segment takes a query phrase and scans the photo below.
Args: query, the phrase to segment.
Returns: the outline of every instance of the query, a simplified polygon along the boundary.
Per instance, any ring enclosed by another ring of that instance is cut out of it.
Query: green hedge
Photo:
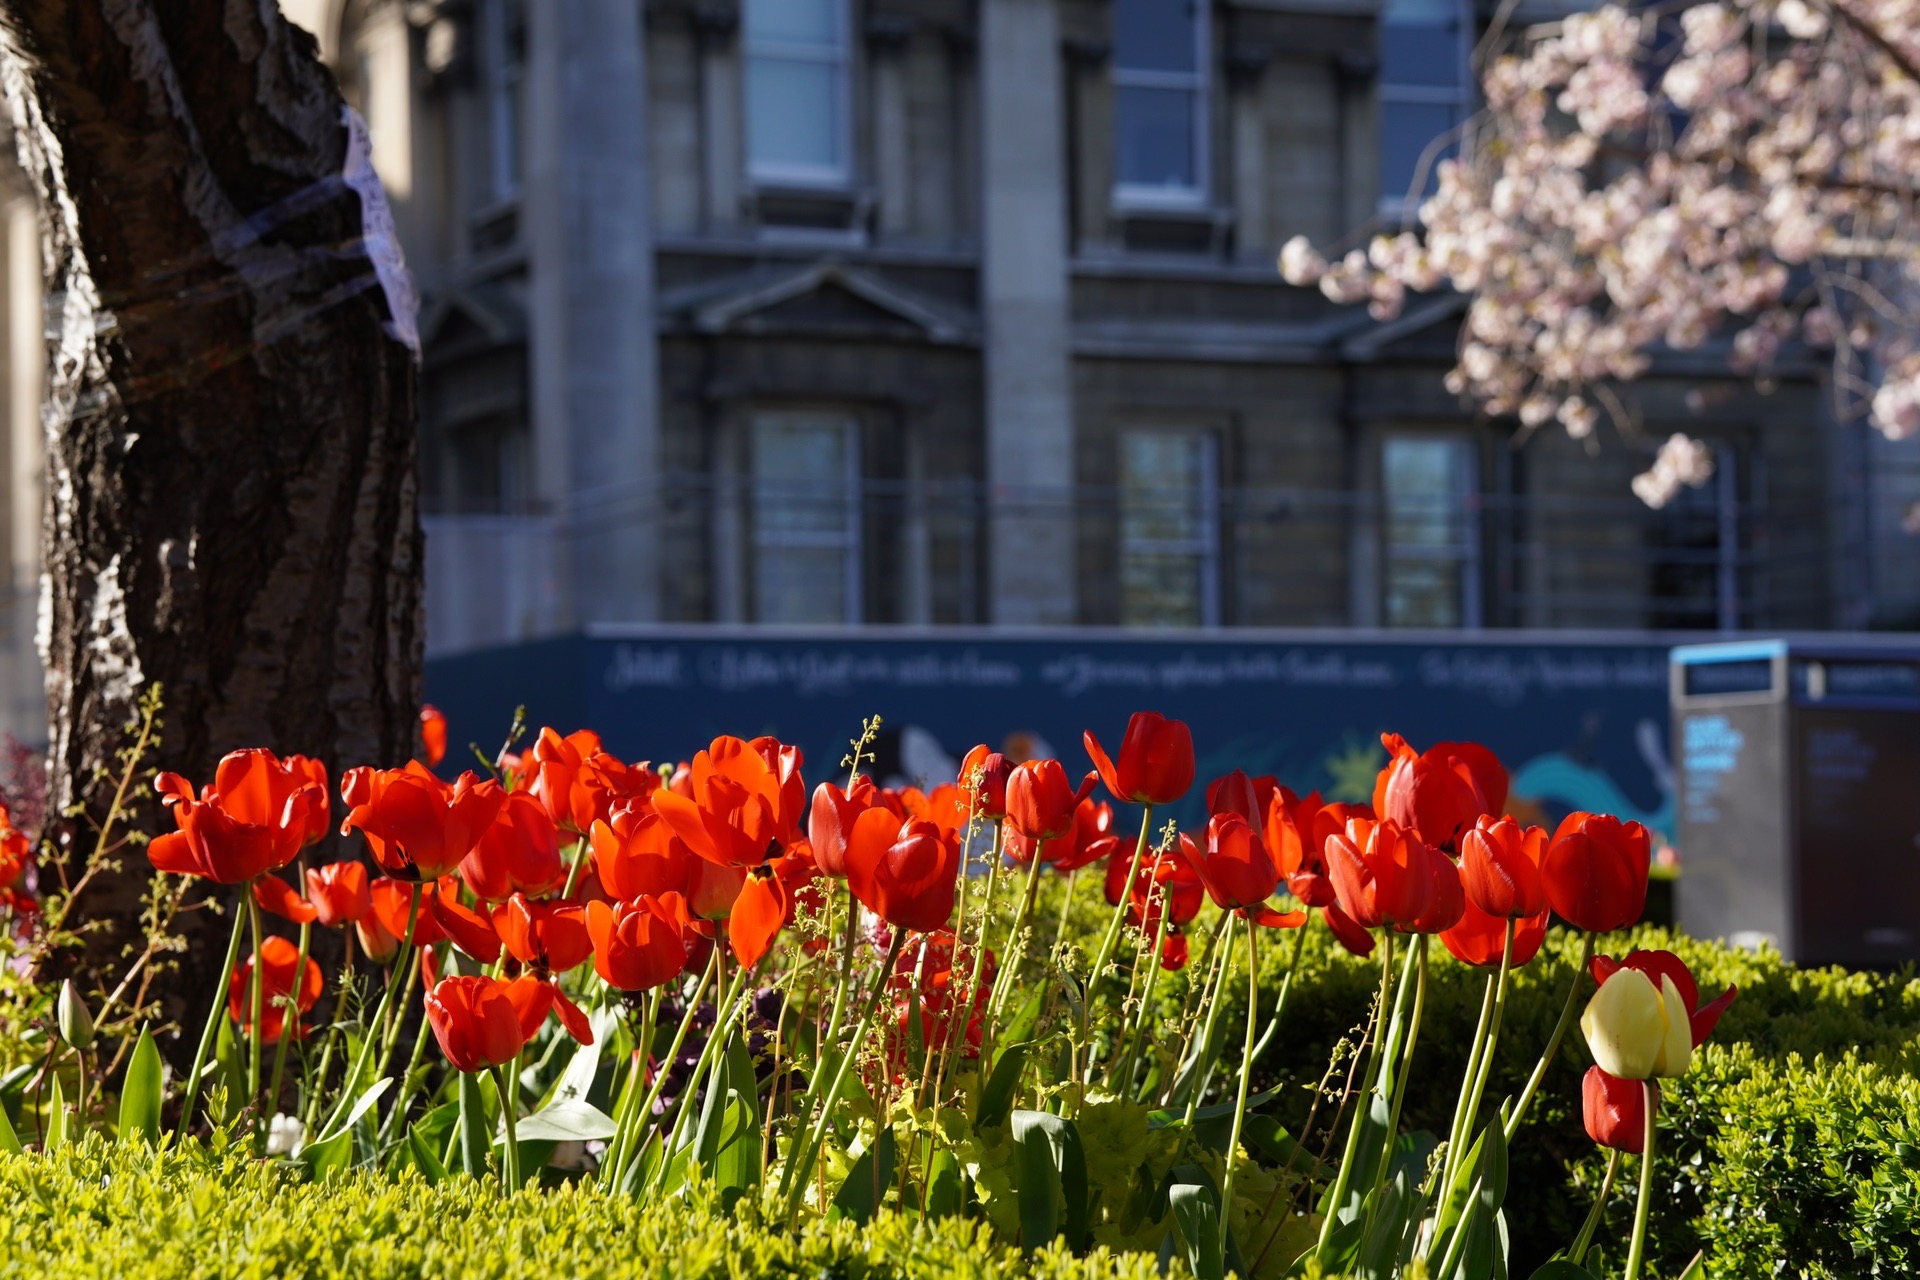
[[[747,1205],[725,1213],[702,1198],[645,1206],[580,1185],[500,1199],[495,1184],[459,1178],[431,1187],[410,1173],[396,1179],[359,1175],[306,1184],[232,1149],[218,1155],[197,1144],[166,1153],[108,1145],[93,1137],[50,1158],[0,1156],[0,1237],[6,1240],[8,1274],[133,1278],[200,1275],[395,1280],[400,1277],[523,1280],[533,1276],[674,1278],[678,1280],[742,1280],[766,1276],[851,1280],[925,1276],[948,1280],[1029,1275],[1048,1280],[1156,1280],[1163,1272],[1151,1255],[1071,1257],[1054,1249],[1029,1258],[989,1240],[983,1228],[950,1219],[920,1226],[901,1216],[884,1216],[864,1226],[815,1220],[793,1232],[764,1224]]]
[[[1656,1161],[1659,1201],[1652,1217],[1654,1274],[1674,1275],[1703,1247],[1714,1277],[1920,1275],[1920,980],[1910,971],[1890,975],[1793,967],[1774,954],[1733,950],[1655,929],[1643,929],[1607,948],[1616,955],[1636,946],[1674,949],[1694,969],[1706,997],[1735,982],[1742,991],[1687,1077],[1668,1086]],[[1580,1126],[1579,1081],[1591,1060],[1576,1028],[1569,1036],[1513,1149],[1508,1215],[1514,1275],[1524,1276],[1572,1238],[1591,1205],[1606,1160]],[[1279,1089],[1283,1121],[1298,1133],[1333,1044],[1356,1031],[1378,979],[1378,961],[1348,957],[1317,928],[1307,944],[1280,1035],[1261,1059],[1257,1083]],[[1462,1062],[1480,1007],[1485,978],[1436,949],[1405,1126],[1444,1134],[1455,1105]],[[1520,1091],[1563,1006],[1579,936],[1556,932],[1538,961],[1515,974],[1487,1105]],[[1628,1161],[1590,1261],[1598,1274],[1620,1269],[1638,1172]],[[1263,1006],[1270,1011],[1281,977],[1277,963],[1264,978]]]

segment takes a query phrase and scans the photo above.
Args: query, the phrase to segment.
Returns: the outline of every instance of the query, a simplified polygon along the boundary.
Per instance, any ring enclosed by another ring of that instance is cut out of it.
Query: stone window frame
[[[1450,0],[1455,10],[1457,67],[1455,87],[1450,90],[1439,86],[1393,83],[1390,68],[1382,57],[1375,84],[1379,114],[1381,168],[1387,153],[1387,107],[1391,102],[1412,105],[1451,106],[1458,117],[1450,132],[1454,132],[1475,113],[1478,89],[1471,61],[1478,35],[1474,0]],[[1403,220],[1422,197],[1408,198],[1409,183],[1391,189],[1381,173],[1377,203],[1380,217]],[[1387,24],[1386,3],[1380,9],[1380,22],[1383,33]],[[1430,181],[1439,151],[1427,163],[1427,177]]]
[[[1487,602],[1486,555],[1481,519],[1488,480],[1481,435],[1470,428],[1398,425],[1379,430],[1375,445],[1377,474],[1379,555],[1376,587],[1379,625],[1389,628],[1476,630],[1483,628]],[[1455,445],[1466,464],[1466,478],[1461,493],[1468,514],[1464,536],[1458,543],[1443,550],[1415,544],[1402,547],[1395,543],[1392,524],[1394,497],[1390,489],[1387,453],[1393,444],[1405,441],[1442,441]],[[1456,566],[1459,574],[1458,617],[1453,624],[1397,621],[1390,613],[1389,586],[1396,561],[1430,561]]]
[[[493,206],[516,201],[524,185],[527,63],[526,49],[531,19],[527,9],[528,0],[487,0],[483,17],[483,44],[486,78],[487,195]],[[515,5],[519,7],[521,43],[517,58],[512,57],[507,32],[508,13]]]

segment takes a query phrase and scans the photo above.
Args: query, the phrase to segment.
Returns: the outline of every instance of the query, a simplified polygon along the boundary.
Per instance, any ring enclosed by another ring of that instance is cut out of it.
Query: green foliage
[[[214,1152],[196,1143],[160,1155],[143,1146],[111,1146],[94,1137],[76,1141],[52,1158],[0,1156],[0,1234],[10,1241],[9,1268],[21,1274],[141,1278],[211,1273],[235,1278],[297,1275],[311,1279],[391,1280],[430,1276],[512,1280],[538,1273],[585,1277],[671,1277],[675,1280],[733,1280],[794,1276],[872,1280],[920,1276],[949,1280],[1024,1275],[1046,1280],[1155,1280],[1163,1273],[1152,1254],[1113,1255],[1102,1248],[1075,1258],[1057,1243],[1028,1257],[991,1239],[984,1225],[951,1217],[917,1223],[900,1214],[883,1214],[866,1223],[808,1218],[792,1232],[766,1222],[751,1197],[724,1211],[711,1188],[650,1204],[576,1184],[501,1198],[492,1183],[457,1176],[433,1186],[410,1170],[393,1179],[357,1170],[317,1183],[300,1180],[287,1167],[254,1160],[239,1143]]]

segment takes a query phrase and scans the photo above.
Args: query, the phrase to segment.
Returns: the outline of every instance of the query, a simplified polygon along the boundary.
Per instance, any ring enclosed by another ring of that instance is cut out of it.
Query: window
[[[1116,197],[1123,203],[1169,206],[1195,206],[1204,203],[1207,189],[1206,16],[1208,5],[1200,0],[1115,0],[1113,7],[1114,48],[1113,63],[1116,139]]]
[[[753,535],[752,608],[756,622],[804,624],[857,623],[861,617],[860,576],[859,465],[855,423],[841,416],[820,414],[782,414],[757,417],[752,425],[751,498]]]
[[[1380,27],[1381,64],[1379,86],[1381,137],[1380,203],[1383,213],[1401,215],[1429,145],[1462,123],[1472,111],[1473,89],[1470,67],[1473,30],[1465,0],[1386,0]],[[1452,146],[1430,158],[1419,197],[1435,188],[1434,169],[1438,159],[1456,149]]]
[[[849,38],[845,0],[747,0],[744,15],[746,74],[746,128],[748,165],[751,176],[760,181],[814,185],[841,185],[849,179]]]
[[[1120,458],[1120,567],[1121,623],[1128,626],[1218,626],[1218,499],[1217,462],[1213,437],[1199,431],[1133,430],[1122,434]]]
[[[1384,616],[1387,626],[1448,628],[1479,626],[1479,551],[1477,533],[1477,481],[1472,439],[1461,437],[1407,436],[1389,438],[1383,446],[1382,467],[1385,526]]]
[[[489,8],[486,34],[489,70],[491,167],[491,194],[497,201],[515,197],[520,187],[523,149],[525,60],[527,35],[525,0],[494,0]]]
[[[1646,513],[1650,549],[1648,625],[1657,628],[1716,628],[1727,631],[1756,624],[1746,533],[1749,521],[1743,509],[1741,452],[1732,441],[1713,442],[1714,474],[1700,487],[1682,485],[1663,507]]]

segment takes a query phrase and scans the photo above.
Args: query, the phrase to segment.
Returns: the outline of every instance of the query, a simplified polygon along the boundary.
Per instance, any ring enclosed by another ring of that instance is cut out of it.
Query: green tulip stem
[[[1370,1105],[1368,1099],[1378,1085],[1382,1064],[1382,1044],[1386,1035],[1392,996],[1394,932],[1390,926],[1382,930],[1382,975],[1368,1048],[1368,1059],[1362,1087],[1357,1097],[1347,1141],[1314,1253],[1323,1260],[1347,1198],[1356,1169],[1363,1134]]]
[[[790,1224],[794,1219],[834,1112],[834,1104],[844,1087],[849,1069],[869,1031],[876,1011],[907,937],[907,930],[895,925],[890,946],[865,998],[851,1042],[838,1061],[831,1083],[823,1096],[819,1117],[813,1124],[796,1159],[784,1173],[783,1182],[790,1183],[782,1216]]]
[[[1220,1220],[1217,1238],[1220,1253],[1214,1274],[1225,1274],[1225,1253],[1231,1220],[1233,1187],[1255,1056],[1258,1000],[1259,996],[1257,942],[1258,928],[1250,918],[1245,918],[1247,933],[1248,983],[1248,1004],[1246,1014],[1245,1054],[1241,1069],[1233,1122],[1226,1154],[1225,1170],[1222,1178]]]
[[[639,1140],[639,1126],[644,1125],[665,1089],[671,1065],[677,1058],[701,1006],[701,999],[716,974],[715,966],[710,962],[687,1001],[686,1008],[667,1051],[661,1058],[661,1066],[644,1098],[632,1112],[628,1132],[615,1135],[620,1141],[620,1166],[612,1170],[612,1184],[617,1187],[624,1178],[626,1170],[647,1144]],[[634,1069],[644,1072],[648,1064],[647,1045],[638,1045],[641,1056]]]
[[[1088,975],[1083,1012],[1091,1008],[1093,998],[1104,978],[1106,968],[1113,956],[1130,903],[1132,890],[1148,846],[1153,807],[1150,803],[1143,806],[1141,826],[1135,852],[1116,904]]]
[[[1568,1253],[1568,1260],[1577,1266],[1581,1265],[1588,1248],[1602,1218],[1621,1162],[1622,1154],[1618,1148],[1609,1149],[1608,1160],[1601,1187],[1587,1218]]]
[[[1208,953],[1209,970],[1202,986],[1202,1001],[1206,1012],[1198,1027],[1198,1041],[1188,1041],[1188,1051],[1183,1051],[1181,1061],[1168,1095],[1170,1103],[1178,1100],[1180,1085],[1183,1078],[1189,1082],[1185,1122],[1191,1127],[1212,1072],[1213,1038],[1228,972],[1232,966],[1228,948],[1218,944],[1231,919],[1230,913],[1222,912],[1209,942]]]
[[[490,1071],[499,1097],[505,1132],[505,1155],[503,1177],[503,1193],[509,1195],[517,1191],[522,1183],[516,1130],[517,1088],[510,1089],[499,1067],[491,1067]]]
[[[341,1094],[320,1132],[320,1136],[330,1136],[350,1108],[371,1061],[376,1044],[384,1040],[383,1033],[402,971],[417,972],[414,962],[414,942],[420,911],[422,886],[416,882],[411,887],[408,921],[401,947],[395,956],[395,966],[390,969],[380,1003],[365,1028],[365,1036],[342,1084]]]
[[[1450,1132],[1449,1145],[1438,1187],[1438,1196],[1446,1197],[1465,1155],[1465,1149],[1473,1135],[1473,1127],[1485,1089],[1501,1026],[1510,973],[1516,920],[1507,919],[1501,963],[1496,976],[1490,983],[1491,1005],[1483,1010],[1483,1021],[1470,1057],[1461,1099]]]
[[[1645,1118],[1643,1153],[1641,1159],[1640,1184],[1633,1231],[1623,1280],[1637,1280],[1643,1261],[1653,1188],[1657,1103],[1652,1082],[1641,1081]]]
[[[310,951],[312,924],[304,921],[300,927],[298,952],[291,989],[285,999],[286,1008],[283,1016],[281,1033],[276,1047],[267,1102],[272,1114],[277,1114],[289,1042],[298,1033],[301,1014],[299,1007],[300,990]],[[305,901],[305,854],[301,853],[296,873],[301,888],[300,897]]]
[[[1580,960],[1575,969],[1561,1014],[1541,1056],[1510,1116],[1506,1120],[1504,1136],[1510,1145],[1523,1121],[1528,1108],[1556,1057],[1559,1048],[1571,1025],[1595,947],[1595,936],[1586,932]]]
[[[1428,981],[1430,935],[1421,933],[1416,941],[1417,965],[1413,1005],[1400,1067],[1394,1074],[1394,1090],[1380,1168],[1384,1179],[1398,1132],[1426,1000]]]
[[[263,934],[258,904],[250,892],[246,899],[247,914],[253,943],[253,961],[249,982],[248,1089],[249,1105],[255,1107],[254,1128],[257,1138],[266,1134],[265,1116],[259,1104],[262,1081],[262,1049],[264,1001],[264,968],[262,952]]]
[[[1489,973],[1486,982],[1482,1006],[1467,1060],[1440,1170],[1437,1186],[1443,1189],[1449,1185],[1453,1168],[1458,1158],[1462,1142],[1461,1125],[1484,1048],[1495,999],[1497,976]]]
[[[1139,962],[1146,966],[1146,978],[1131,1037],[1124,1055],[1117,1063],[1109,1082],[1111,1088],[1119,1096],[1130,1094],[1132,1080],[1142,1048],[1146,1027],[1152,1013],[1152,1003],[1161,967],[1158,959],[1166,934],[1168,906],[1163,897],[1150,947]]]
[[[192,1119],[193,1105],[199,1092],[200,1078],[216,1039],[220,1019],[226,1015],[227,989],[236,966],[247,920],[246,913],[235,906],[232,932],[215,995],[196,1053],[192,1068],[185,1080],[185,1094],[176,1133],[183,1138]],[[242,894],[250,896],[250,885],[242,885]]]
[[[1040,855],[1040,841],[1035,841],[1026,879],[1023,896],[1013,917],[1003,954],[1005,958],[989,1000],[989,1020],[997,1020],[1025,958],[1025,949],[1019,947],[1021,931],[1034,905],[1043,861]]]

